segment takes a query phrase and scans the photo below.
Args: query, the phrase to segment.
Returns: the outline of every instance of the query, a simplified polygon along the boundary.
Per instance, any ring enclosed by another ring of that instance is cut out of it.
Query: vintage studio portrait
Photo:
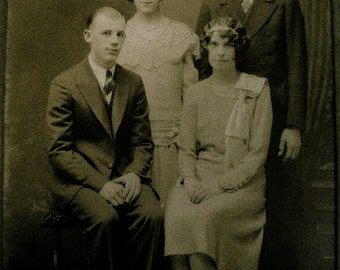
[[[1,154],[0,269],[9,270],[34,269],[39,270],[332,270],[338,268],[337,129],[337,86],[340,82],[338,67],[340,40],[340,4],[333,0],[103,0],[94,1],[12,0],[0,2]]]

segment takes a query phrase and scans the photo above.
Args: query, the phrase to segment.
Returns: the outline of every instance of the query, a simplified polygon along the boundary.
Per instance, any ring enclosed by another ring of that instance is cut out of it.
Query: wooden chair
[[[53,255],[53,269],[58,270],[64,269],[61,262],[61,255],[63,252],[63,240],[62,242],[63,233],[66,230],[72,229],[77,230],[82,232],[84,229],[79,222],[73,219],[64,213],[60,210],[52,209],[44,216],[40,224],[41,228],[50,229],[53,231],[54,240]]]

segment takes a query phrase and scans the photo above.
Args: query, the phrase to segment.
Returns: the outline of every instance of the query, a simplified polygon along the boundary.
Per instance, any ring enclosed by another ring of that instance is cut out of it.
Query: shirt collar
[[[96,78],[101,88],[103,88],[106,82],[106,72],[107,70],[95,63],[89,55],[88,58],[90,66],[93,71]],[[115,69],[115,65],[114,65],[109,69],[114,75]]]

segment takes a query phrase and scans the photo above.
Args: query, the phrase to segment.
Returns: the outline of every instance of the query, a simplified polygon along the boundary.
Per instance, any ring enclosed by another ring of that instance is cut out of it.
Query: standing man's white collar
[[[245,13],[247,13],[253,3],[253,0],[240,0],[241,4],[242,7]]]

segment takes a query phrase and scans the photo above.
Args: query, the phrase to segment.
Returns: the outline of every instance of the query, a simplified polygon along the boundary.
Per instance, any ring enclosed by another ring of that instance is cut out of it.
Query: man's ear
[[[84,38],[87,43],[90,43],[92,39],[91,31],[87,29],[83,32],[83,34]]]

